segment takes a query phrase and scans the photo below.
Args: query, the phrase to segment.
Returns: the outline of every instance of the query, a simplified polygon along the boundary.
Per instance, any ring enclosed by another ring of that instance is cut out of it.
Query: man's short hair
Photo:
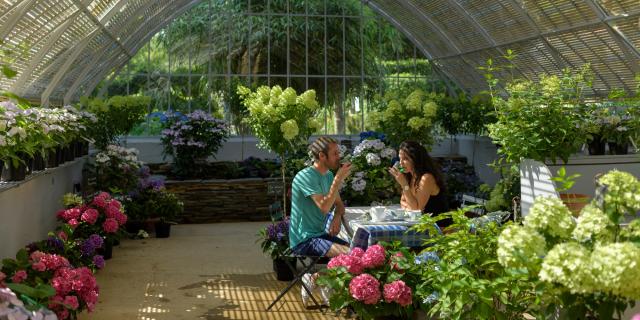
[[[328,156],[329,148],[331,144],[338,144],[337,140],[330,137],[323,136],[318,138],[313,142],[309,146],[309,152],[310,156],[312,156],[314,160],[318,160],[321,152]]]

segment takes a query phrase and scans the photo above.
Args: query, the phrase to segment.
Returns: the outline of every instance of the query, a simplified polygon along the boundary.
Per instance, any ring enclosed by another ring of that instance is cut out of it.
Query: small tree
[[[281,167],[283,187],[283,211],[286,215],[286,184],[285,155],[305,146],[311,134],[320,128],[320,123],[314,118],[319,107],[314,90],[308,90],[298,96],[294,89],[289,87],[284,90],[279,86],[270,87],[261,86],[254,92],[243,86],[238,86],[238,92],[249,112],[244,122],[250,125],[260,142],[259,147],[277,153],[281,158]]]

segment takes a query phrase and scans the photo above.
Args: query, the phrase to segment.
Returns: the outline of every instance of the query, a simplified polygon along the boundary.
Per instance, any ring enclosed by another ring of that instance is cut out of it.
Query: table
[[[349,228],[345,231],[350,235],[351,241],[351,248],[358,247],[365,249],[370,245],[383,241],[387,242],[400,241],[404,247],[418,247],[423,246],[424,241],[429,238],[429,234],[425,232],[410,231],[409,228],[414,225],[419,223],[418,221],[394,220],[389,221],[375,222],[364,219],[363,215],[370,210],[370,207],[347,207],[345,210],[345,217]],[[388,206],[387,209],[398,210],[400,206]]]

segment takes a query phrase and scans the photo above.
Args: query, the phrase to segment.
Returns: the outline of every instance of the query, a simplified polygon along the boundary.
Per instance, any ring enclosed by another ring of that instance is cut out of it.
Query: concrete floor
[[[189,319],[338,319],[330,313],[323,315],[319,310],[305,310],[300,301],[300,287],[296,285],[269,313],[264,310],[286,284],[275,279],[270,259],[263,254],[255,241],[258,229],[264,226],[266,222],[173,225],[170,238],[164,239],[125,240],[118,246],[114,248],[113,257],[97,275],[100,292],[99,302],[92,314],[83,313],[78,319],[138,319],[142,320]]]

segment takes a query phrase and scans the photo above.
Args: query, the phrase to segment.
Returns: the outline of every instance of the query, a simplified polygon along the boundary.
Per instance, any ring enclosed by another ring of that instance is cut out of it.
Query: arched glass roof
[[[640,0],[538,0],[534,1],[512,0],[448,0],[444,1],[400,0],[362,0],[366,4],[403,31],[435,66],[463,89],[472,93],[485,89],[485,82],[478,68],[490,57],[499,63],[505,51],[512,48],[518,55],[514,62],[514,70],[517,75],[532,79],[543,73],[559,74],[561,69],[590,63],[596,75],[591,95],[605,95],[612,87],[632,91],[635,73],[640,73]],[[2,79],[0,88],[10,90],[31,100],[58,104],[71,102],[88,93],[107,75],[122,68],[133,55],[156,33],[174,19],[202,0],[151,1],[147,0],[0,0],[0,39],[5,39],[1,47],[6,51],[2,57],[19,73],[12,79]]]

